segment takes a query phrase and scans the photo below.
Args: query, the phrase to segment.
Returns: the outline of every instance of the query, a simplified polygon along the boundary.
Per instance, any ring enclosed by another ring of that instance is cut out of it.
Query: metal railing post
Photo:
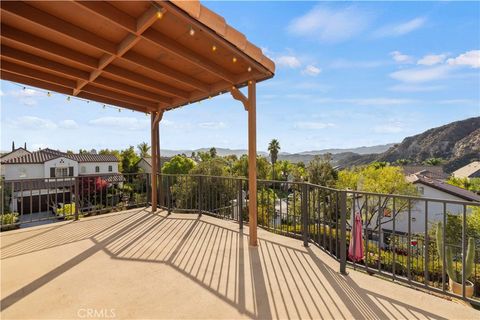
[[[78,177],[73,178],[75,179],[75,184],[74,182],[75,194],[75,205],[74,220],[78,220],[79,218],[79,184]]]
[[[243,182],[242,179],[238,179],[237,182],[237,217],[239,224],[239,229],[243,229],[243,197],[242,186]]]
[[[303,246],[308,247],[309,238],[308,233],[308,185],[305,183],[302,184],[301,209],[302,222]]]
[[[202,180],[202,176],[198,176],[199,181],[198,182],[198,205],[199,215],[203,214],[202,213],[202,191],[203,185]]]
[[[339,196],[340,204],[340,219],[341,227],[340,225],[341,230],[340,247],[340,272],[343,274],[347,274],[346,269],[347,260],[346,257],[346,222],[347,216],[346,218],[347,206],[347,198],[346,191],[340,191],[340,198]]]

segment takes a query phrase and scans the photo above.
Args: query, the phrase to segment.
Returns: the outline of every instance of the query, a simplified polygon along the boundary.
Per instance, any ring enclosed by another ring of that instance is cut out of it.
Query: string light
[[[209,96],[208,99],[212,99],[212,96]]]
[[[38,88],[33,88],[27,87],[17,83],[9,81],[11,84],[21,88],[23,90],[30,90],[43,93],[47,96],[51,98],[53,94],[55,94],[50,91],[43,90]],[[85,102],[89,105],[91,101],[86,99],[78,98],[78,97],[63,95],[66,96],[66,101],[70,101],[73,99],[80,101]],[[120,108],[112,106],[111,106],[94,101],[96,104],[101,105],[104,109],[107,108],[116,109],[120,112],[121,112]],[[136,110],[132,110],[133,113]]]
[[[237,62],[237,58],[235,57],[233,57],[232,60],[233,63],[236,63]]]
[[[252,68],[249,66],[247,70],[249,72],[251,72]]]
[[[119,114],[121,111],[121,109],[119,107],[118,110]]]
[[[159,11],[157,11],[156,15],[157,19],[161,19],[163,16],[163,12]]]
[[[190,31],[189,32],[190,36],[194,36],[195,34],[195,30],[191,27],[190,26]]]
[[[214,44],[212,47],[212,51],[214,52],[218,49],[217,48]]]

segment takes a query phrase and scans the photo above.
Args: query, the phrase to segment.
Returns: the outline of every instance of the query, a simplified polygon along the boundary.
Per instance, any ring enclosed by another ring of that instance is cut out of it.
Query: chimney
[[[27,150],[27,146],[25,141],[24,144],[24,149]]]
[[[16,150],[15,149],[15,144],[13,140],[12,142],[12,151]]]

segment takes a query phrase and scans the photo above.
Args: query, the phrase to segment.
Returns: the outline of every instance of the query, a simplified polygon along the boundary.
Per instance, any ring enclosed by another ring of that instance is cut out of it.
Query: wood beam
[[[76,63],[92,68],[96,68],[98,64],[98,60],[94,58],[81,53],[64,46],[54,43],[46,39],[38,37],[16,29],[2,23],[1,28],[1,36],[18,43],[56,56],[64,58]]]
[[[169,105],[172,101],[172,99],[167,97],[150,92],[136,87],[130,86],[126,84],[100,76],[96,79],[92,83],[103,87],[110,90],[115,91],[137,97],[147,99],[152,101],[161,103]]]
[[[89,73],[60,63],[39,57],[7,46],[2,45],[0,51],[1,56],[15,61],[19,63],[37,67],[44,69],[67,76],[71,77],[85,80],[89,79]]]
[[[89,100],[95,101],[101,103],[103,103],[120,107],[133,110],[140,112],[147,113],[153,111],[143,106],[137,105],[132,104],[110,98],[105,97],[87,92],[81,92],[81,93],[76,96],[82,98]]]
[[[160,47],[165,50],[169,51],[169,53],[173,54],[201,68],[206,71],[215,75],[227,81],[232,84],[236,84],[236,76],[230,72],[226,71],[220,66],[212,62],[205,58],[201,57],[196,53],[189,49],[181,45],[176,41],[168,37],[153,29],[149,29],[142,34],[143,38]]]
[[[249,99],[248,108],[248,161],[249,159],[248,168],[249,194],[249,242],[251,246],[258,246],[257,237],[257,174],[256,159],[257,155],[256,134],[256,81],[249,81],[248,88],[248,101]]]
[[[154,214],[157,210],[158,204],[157,194],[158,196],[157,189],[157,178],[158,164],[159,158],[158,160],[157,155],[158,157],[157,150],[158,128],[159,122],[163,113],[157,112],[152,112],[151,115],[151,164],[152,168],[151,177],[151,188],[152,190],[151,195],[151,199],[152,211]]]
[[[21,75],[23,75],[39,80],[62,86],[69,88],[75,88],[76,85],[76,81],[41,71],[39,70],[24,66],[1,59],[1,69],[4,70]]]
[[[22,75],[15,74],[5,70],[1,70],[0,75],[1,75],[1,79],[15,82],[26,85],[35,87],[49,91],[56,92],[68,95],[70,95],[73,93],[73,89],[71,89],[58,85],[32,78],[27,77]]]
[[[145,86],[156,90],[168,95],[172,95],[178,97],[186,99],[190,96],[188,92],[179,89],[163,83],[159,83],[159,82],[153,79],[133,72],[113,65],[108,65],[103,71],[126,80],[130,81],[139,85]]]
[[[150,70],[162,75],[166,76],[172,79],[192,87],[199,90],[203,92],[209,92],[210,88],[208,85],[201,81],[195,79],[188,75],[171,68],[155,60],[146,57],[133,51],[130,51],[123,55],[122,59],[126,60],[129,62]]]
[[[241,91],[234,86],[233,85],[230,89],[230,92],[233,98],[239,101],[244,105],[244,108],[247,112],[249,108],[249,101]]]
[[[157,103],[142,99],[134,97],[102,88],[96,86],[91,84],[88,84],[81,90],[87,92],[108,98],[110,98],[127,103],[131,103],[131,104],[144,106],[148,109],[154,110],[158,107]]]
[[[115,54],[116,50],[116,44],[100,37],[93,33],[76,26],[75,25],[40,10],[25,3],[16,1],[14,2],[2,1],[1,10],[15,15],[23,19],[34,23],[41,27],[47,28],[54,32],[68,37],[76,41],[79,41],[89,46],[100,50],[106,53]]]
[[[73,1],[78,5],[87,9],[92,13],[105,18],[114,23],[118,26],[126,29],[131,32],[135,32],[137,25],[137,21],[132,17],[126,13],[120,10],[114,6],[106,2],[102,1]]]
[[[129,33],[118,45],[114,53],[107,53],[103,55],[96,70],[92,72],[88,80],[80,82],[74,91],[74,95],[78,94],[88,83],[93,81],[101,74],[103,69],[108,66],[111,62],[125,54],[129,50],[141,39],[140,35],[156,21],[158,9],[152,6],[140,17],[135,22],[135,29],[133,34]],[[111,17],[113,15],[102,12],[108,16],[106,17]],[[87,5],[85,8],[89,9],[90,13],[92,10]],[[118,15],[118,10],[116,11],[111,11]],[[92,12],[96,14],[105,17],[94,11]],[[100,10],[107,8],[97,8]],[[76,3],[81,5],[81,3],[77,2]],[[131,21],[128,19],[127,23]]]

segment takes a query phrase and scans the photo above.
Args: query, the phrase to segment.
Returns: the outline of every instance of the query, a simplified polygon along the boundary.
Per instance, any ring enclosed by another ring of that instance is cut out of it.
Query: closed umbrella
[[[363,251],[362,228],[362,221],[360,213],[356,212],[354,219],[354,223],[352,233],[350,239],[348,254],[350,260],[355,261],[359,261],[363,260]]]

